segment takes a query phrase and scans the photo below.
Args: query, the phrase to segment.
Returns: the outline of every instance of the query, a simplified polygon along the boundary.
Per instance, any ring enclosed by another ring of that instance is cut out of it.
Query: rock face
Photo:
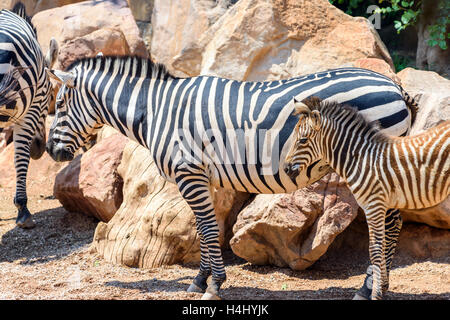
[[[181,41],[182,34],[170,34],[179,46],[176,51],[181,52],[171,60],[167,57],[161,57],[171,70],[178,71],[191,76],[202,74],[215,75],[238,80],[261,80],[287,78],[337,67],[352,61],[368,57],[384,59],[393,69],[392,61],[387,50],[372,25],[365,18],[351,18],[325,0],[314,1],[242,0],[231,6],[212,26],[202,25],[204,29],[203,33],[193,32],[201,35],[196,42]],[[152,43],[152,55],[158,59],[159,55],[153,51],[160,40],[162,46],[165,42],[154,37]],[[167,11],[164,21],[170,21],[172,11]]]
[[[435,72],[416,70],[411,68],[407,68],[398,73],[404,88],[410,95],[416,98],[419,104],[419,109],[417,118],[412,128],[411,133],[413,135],[436,125],[443,121],[450,119],[450,81],[440,76]],[[402,215],[405,221],[410,221],[424,223],[434,227],[441,228],[450,229],[450,196],[444,202],[434,207],[421,210],[402,210]]]
[[[95,56],[100,51],[107,55],[117,55],[128,54],[149,57],[144,43],[139,34],[139,30],[134,20],[126,0],[117,0],[113,1],[85,1],[40,12],[33,17],[32,22],[36,26],[39,42],[45,53],[52,36],[59,42],[60,52],[55,69],[63,69],[79,58]]]
[[[124,180],[123,193],[124,197],[122,205],[112,219],[107,223],[99,223],[94,236],[94,245],[98,253],[109,261],[133,267],[151,268],[163,265],[178,263],[198,262],[200,258],[199,240],[195,226],[195,218],[190,208],[181,196],[176,185],[168,182],[160,175],[146,148],[140,146],[134,142],[129,142],[125,147],[121,163],[118,168],[118,173]],[[222,235],[229,235],[229,229],[247,196],[233,191],[221,192],[215,192],[214,200],[219,208],[217,218]],[[221,238],[222,244],[228,242],[226,238]]]
[[[233,252],[237,255],[254,264],[272,264],[282,267],[288,266],[295,270],[302,270],[311,265],[324,254],[336,236],[344,230],[357,215],[358,205],[344,183],[336,174],[330,174],[319,181],[306,188],[297,191],[291,194],[259,195],[245,208],[241,212],[233,229],[234,235],[230,242]]]
[[[119,208],[123,200],[122,193],[123,182],[117,172],[117,168],[121,161],[123,150],[128,139],[120,134],[115,134],[102,140],[85,153],[77,157],[58,173],[55,180],[54,191],[54,195],[61,203],[68,212],[80,212],[91,215],[102,221],[106,222],[110,220]]]
[[[17,2],[21,2],[25,5],[26,9],[27,15],[32,16],[38,12],[41,11],[70,4],[80,2],[85,0],[0,0],[0,9],[11,9]]]

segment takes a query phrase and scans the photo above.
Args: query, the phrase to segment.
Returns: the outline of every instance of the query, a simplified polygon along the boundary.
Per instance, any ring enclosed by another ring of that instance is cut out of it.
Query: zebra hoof
[[[31,229],[35,227],[36,225],[36,224],[33,220],[31,216],[29,216],[26,220],[22,222],[18,221],[16,223],[17,226],[23,229]]]
[[[187,292],[204,293],[205,291],[205,289],[203,289],[198,286],[194,283],[192,283],[187,290]]]
[[[202,297],[201,300],[221,300],[221,298],[217,295],[213,293],[207,292],[205,292]]]
[[[371,300],[366,297],[358,293],[356,293],[353,298],[352,300]]]

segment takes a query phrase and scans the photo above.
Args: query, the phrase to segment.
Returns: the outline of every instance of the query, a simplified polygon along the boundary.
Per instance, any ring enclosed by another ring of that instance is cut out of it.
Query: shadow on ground
[[[357,290],[353,288],[332,287],[316,290],[272,290],[246,286],[240,287],[225,287],[222,290],[221,297],[226,300],[325,300],[351,300]],[[130,282],[116,281],[105,282],[105,285],[130,290],[137,290],[142,293],[148,293],[164,291],[165,292],[186,292],[188,285],[185,280],[189,283],[193,280],[193,277],[184,277],[174,280],[160,280],[155,278],[148,280]],[[426,293],[416,294],[410,294],[387,292],[384,297],[384,300],[446,300],[450,298],[450,293],[438,294],[430,294]],[[198,294],[199,298],[202,294]]]
[[[97,223],[95,219],[79,213],[70,213],[61,207],[42,211],[33,214],[33,218],[36,223],[36,227],[30,230],[26,230],[16,227],[4,233],[1,238],[0,247],[0,262],[10,262],[17,261],[21,264],[43,263],[66,256],[80,248],[91,243]],[[1,222],[7,222],[6,228],[10,224],[14,224],[15,218],[0,219]],[[0,227],[5,227],[4,223]]]

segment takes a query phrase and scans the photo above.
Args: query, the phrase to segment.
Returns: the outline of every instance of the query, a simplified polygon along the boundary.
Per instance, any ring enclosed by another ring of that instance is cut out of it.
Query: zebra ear
[[[305,104],[301,102],[296,102],[294,105],[294,110],[292,114],[292,115],[296,116],[297,115],[306,114],[310,114],[311,111],[309,107]]]
[[[320,129],[321,123],[321,115],[319,111],[317,110],[313,110],[310,114],[309,118],[310,122],[311,125],[314,130],[317,131]]]
[[[62,84],[66,85],[67,87],[74,88],[75,86],[75,77],[71,72],[67,72],[56,70],[54,70],[46,68],[46,70],[49,76],[53,79]]]
[[[50,41],[49,48],[45,58],[45,61],[47,68],[52,68],[57,59],[59,49],[57,41],[52,37]]]

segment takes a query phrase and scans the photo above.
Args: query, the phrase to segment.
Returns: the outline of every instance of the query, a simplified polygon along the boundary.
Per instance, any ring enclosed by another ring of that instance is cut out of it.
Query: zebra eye
[[[300,144],[306,144],[308,140],[307,138],[302,138],[298,140]]]

